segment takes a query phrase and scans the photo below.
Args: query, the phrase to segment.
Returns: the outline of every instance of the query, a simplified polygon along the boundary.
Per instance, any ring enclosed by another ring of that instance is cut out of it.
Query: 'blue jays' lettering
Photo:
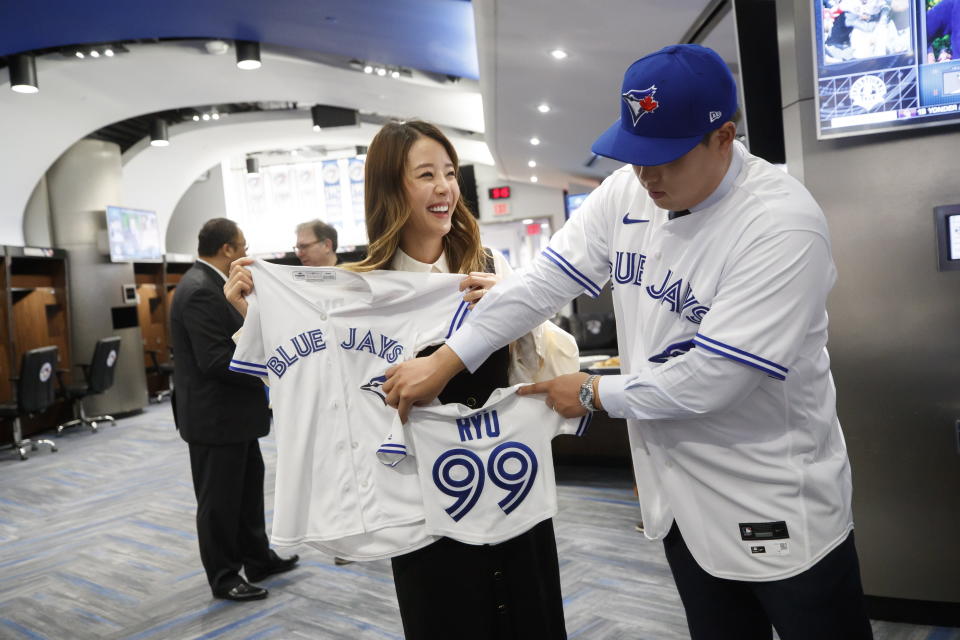
[[[668,270],[663,282],[658,285],[647,285],[644,290],[651,298],[669,306],[670,310],[692,323],[699,324],[710,308],[699,303],[689,283],[685,284],[683,278],[674,278],[672,270]],[[638,252],[617,251],[615,263],[608,263],[613,280],[618,284],[642,286],[644,272],[647,256]]]
[[[293,365],[303,357],[326,349],[326,344],[321,329],[315,329],[296,335],[289,340],[291,346],[281,345],[273,350],[279,355],[270,357],[266,364],[278,377],[282,377],[289,367]]]
[[[461,442],[471,441],[475,439],[480,439],[485,436],[492,438],[497,437],[501,434],[498,415],[496,410],[491,411],[464,418],[459,418],[456,420]]]
[[[349,335],[348,339],[340,343],[340,348],[360,351],[364,351],[381,358],[392,364],[396,362],[403,352],[404,348],[398,341],[378,333],[379,340],[375,340],[371,330],[369,330],[357,341],[358,332],[357,328],[349,328]]]

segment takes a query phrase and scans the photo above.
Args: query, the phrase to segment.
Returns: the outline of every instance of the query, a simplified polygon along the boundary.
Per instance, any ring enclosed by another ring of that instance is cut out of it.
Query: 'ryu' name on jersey
[[[692,323],[699,325],[710,308],[699,303],[689,282],[685,286],[683,277],[675,277],[672,270],[668,270],[662,283],[649,285],[644,288],[649,297],[669,306],[670,310]],[[616,262],[610,264],[611,275],[617,284],[626,285],[643,286],[643,278],[647,255],[635,252],[616,251]]]
[[[487,412],[479,413],[475,415],[456,419],[459,437],[461,442],[477,440],[484,438],[495,438],[500,436],[501,432],[498,413],[496,409]]]
[[[322,329],[313,329],[299,334],[289,339],[288,343],[281,344],[274,349],[275,354],[267,360],[266,366],[279,377],[283,377],[287,370],[303,358],[326,349],[327,345]],[[404,347],[396,340],[382,334],[376,334],[369,329],[362,333],[355,327],[349,327],[347,339],[339,343],[341,349],[368,353],[385,360],[391,364],[396,363],[404,351]]]

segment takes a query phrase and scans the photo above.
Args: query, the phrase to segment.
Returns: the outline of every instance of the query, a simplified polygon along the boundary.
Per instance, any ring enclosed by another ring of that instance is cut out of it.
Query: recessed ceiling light
[[[539,138],[535,137],[531,137],[533,138],[530,138],[529,143],[533,146],[538,146],[541,142]]]
[[[538,177],[535,175],[534,175],[530,177],[530,181],[533,183],[537,183],[538,181]]]
[[[566,51],[560,48],[556,48],[549,53],[554,58],[558,60],[562,60],[568,57],[568,55]]]
[[[193,114],[192,120],[195,121],[195,122],[200,120],[200,116],[195,114],[194,116]]]
[[[372,74],[374,69],[371,65],[365,65],[363,68],[363,72],[367,74]]]
[[[112,49],[108,48],[104,51],[104,54],[108,57],[112,57],[114,56],[114,52]]]
[[[214,120],[219,120],[220,118],[220,117],[219,113],[213,113],[210,117]]]
[[[99,51],[95,50],[92,50],[89,55],[93,58],[98,58],[100,55]]]
[[[84,53],[80,51],[76,51],[75,54],[77,58],[84,59],[85,57]]]
[[[547,113],[552,109],[549,105],[545,103],[542,103],[538,105],[537,110],[541,113]]]
[[[313,131],[318,132],[322,131],[321,130],[321,127],[318,125],[313,125]]]
[[[535,160],[532,160],[528,161],[528,167],[530,168],[534,168],[537,166],[537,162]]]
[[[522,222],[524,224],[531,224],[535,221],[533,219],[527,218],[528,219],[523,219]]]
[[[210,115],[206,113],[202,115],[202,120],[207,121],[211,120],[210,119]]]
[[[382,77],[386,75],[387,71],[384,67],[379,67],[375,70],[377,75]]]
[[[391,73],[391,77],[394,79],[399,79],[401,74],[400,73],[398,70],[393,70]]]

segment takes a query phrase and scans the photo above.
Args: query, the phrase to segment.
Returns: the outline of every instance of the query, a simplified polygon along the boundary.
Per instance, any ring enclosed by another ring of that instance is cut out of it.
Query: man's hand
[[[559,376],[550,380],[520,387],[517,391],[518,395],[546,394],[545,401],[546,405],[566,419],[585,415],[588,411],[580,404],[579,393],[580,387],[588,377],[587,373],[581,372]],[[597,392],[597,379],[594,383],[595,400],[594,404],[600,409],[599,399]]]
[[[460,282],[459,289],[462,291],[467,291],[463,299],[469,303],[469,309],[472,309],[485,293],[500,281],[500,277],[496,274],[481,272],[470,272],[467,277]]]
[[[245,298],[253,289],[253,285],[252,274],[246,266],[253,263],[253,258],[244,257],[233,261],[231,264],[228,279],[223,288],[224,294],[227,299],[241,315],[245,317],[247,310],[248,304]]]
[[[387,380],[382,387],[383,392],[387,394],[386,402],[389,406],[397,408],[402,422],[406,423],[410,408],[415,405],[426,404],[435,399],[451,378],[464,368],[463,363],[452,349],[444,345],[429,356],[413,359],[394,366],[386,371]]]

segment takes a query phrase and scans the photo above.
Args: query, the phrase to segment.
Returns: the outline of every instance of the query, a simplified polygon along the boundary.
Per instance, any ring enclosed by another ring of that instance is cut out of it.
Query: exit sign
[[[492,200],[506,199],[510,197],[510,186],[502,186],[488,189],[489,198]]]

